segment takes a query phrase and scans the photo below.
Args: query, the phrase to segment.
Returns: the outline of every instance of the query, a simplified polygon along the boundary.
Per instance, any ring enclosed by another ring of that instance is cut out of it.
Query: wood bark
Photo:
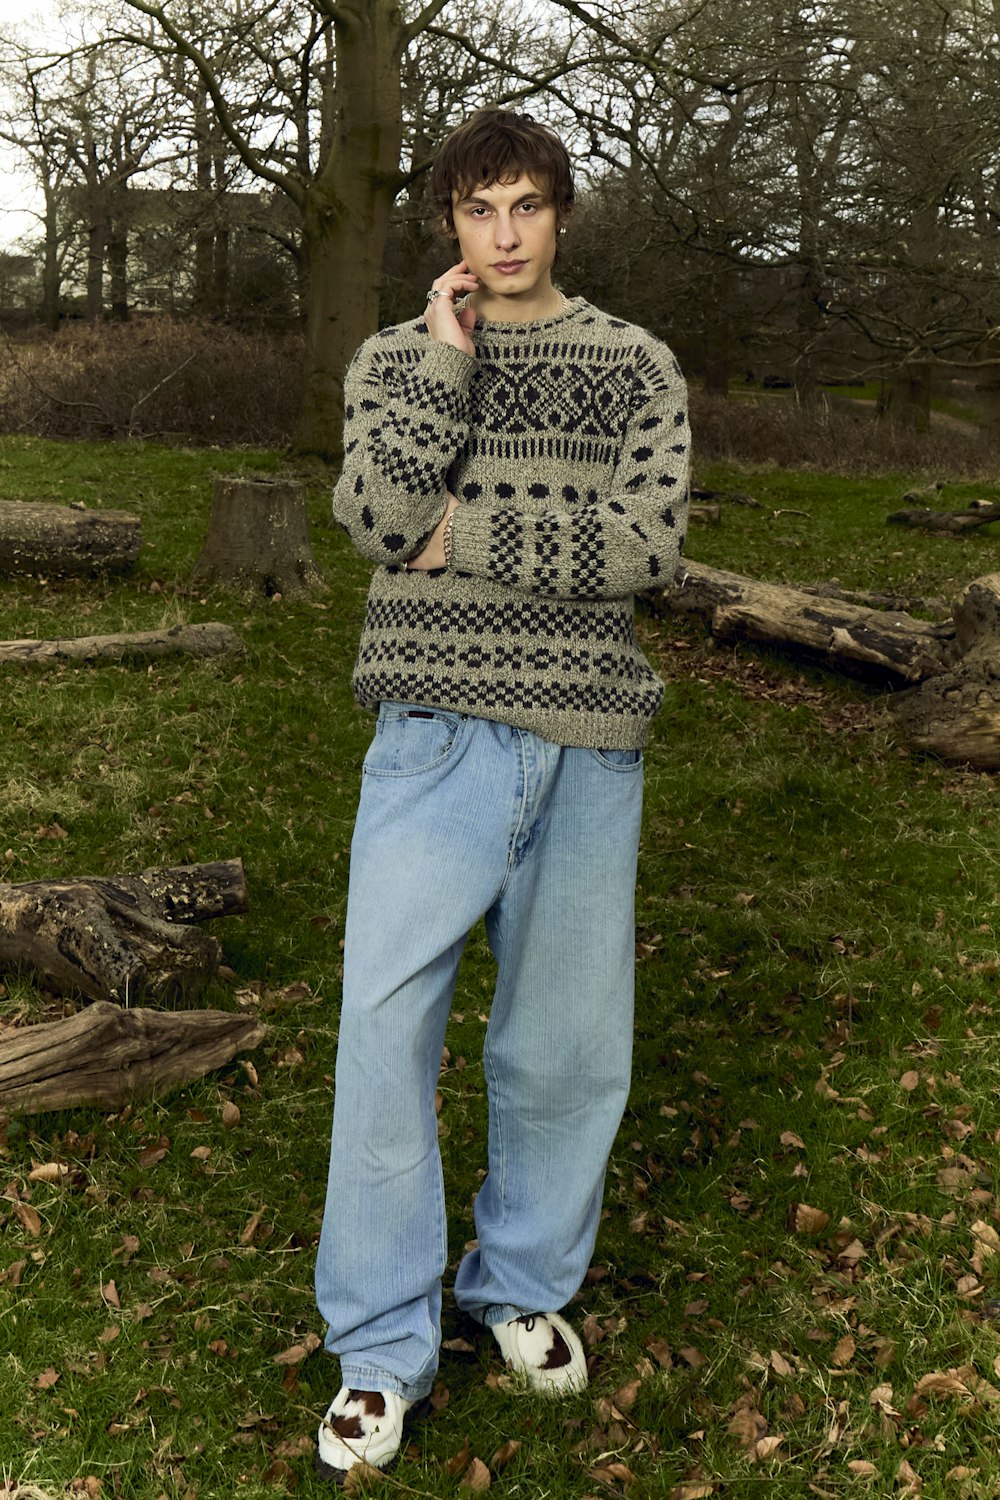
[[[965,763],[984,770],[1000,770],[1000,573],[973,580],[954,607],[956,643],[961,656],[946,670],[910,690],[893,695],[888,702],[897,730],[909,746],[951,762]]]
[[[0,576],[42,575],[48,578],[89,577],[105,574],[121,575],[129,572],[137,561],[142,545],[141,524],[138,517],[118,510],[91,510],[34,502],[0,501]]]
[[[308,535],[308,519],[304,487],[295,481],[245,478],[219,479],[214,482],[212,511],[208,534],[192,575],[198,581],[220,584],[244,592],[270,596],[326,591],[326,585],[314,560]]]
[[[200,624],[178,625],[165,630],[81,637],[0,641],[0,663],[13,662],[29,665],[49,665],[70,662],[88,663],[155,660],[175,655],[206,657],[243,654],[244,648],[239,636],[231,627],[217,622],[206,622]]]
[[[926,622],[899,611],[883,611],[824,597],[792,587],[761,582],[693,562],[683,562],[672,585],[653,600],[671,613],[694,615],[706,622],[716,638],[723,640],[747,640],[808,651],[836,666],[846,666],[895,682],[910,683],[944,670],[954,649],[954,624]]]
[[[98,1001],[65,1020],[0,1031],[0,1110],[49,1110],[86,1105],[115,1109],[136,1097],[157,1093],[200,1077],[260,1043],[267,1030],[257,1017],[216,1011],[162,1012],[139,1008],[128,1009]]]
[[[18,884],[0,883],[0,967],[28,966],[55,989],[128,1005],[143,997],[198,996],[216,973],[221,959],[221,944],[192,923],[247,911],[247,892],[242,862],[237,859],[196,866],[148,870],[136,875],[80,878]]]

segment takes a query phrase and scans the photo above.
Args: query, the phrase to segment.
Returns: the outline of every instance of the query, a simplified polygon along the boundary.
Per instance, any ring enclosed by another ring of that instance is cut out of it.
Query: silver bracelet
[[[443,533],[443,547],[446,566],[450,567],[452,563],[453,537],[454,523],[456,512],[453,510],[446,521]]]

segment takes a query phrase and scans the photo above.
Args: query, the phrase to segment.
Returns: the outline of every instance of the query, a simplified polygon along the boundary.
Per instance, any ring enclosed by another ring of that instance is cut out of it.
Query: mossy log
[[[139,1008],[124,1009],[108,1002],[97,1002],[64,1020],[0,1031],[0,1110],[44,1111],[86,1105],[115,1109],[136,1097],[157,1094],[200,1077],[260,1043],[266,1030],[257,1017],[217,1011],[160,1012]]]
[[[239,636],[230,626],[216,622],[206,622],[198,624],[177,625],[162,630],[94,636],[45,639],[23,639],[0,641],[0,663],[14,662],[26,665],[54,665],[62,663],[143,662],[176,655],[203,657],[243,654],[244,648]]]
[[[308,518],[304,485],[292,480],[245,478],[216,478],[213,488],[213,504],[207,537],[192,574],[195,581],[223,586],[239,592],[270,597],[328,591],[314,559],[308,534]]]
[[[149,870],[136,875],[80,878],[16,884],[0,883],[0,967],[28,967],[59,992],[81,993],[91,999],[131,1004],[145,997],[198,996],[218,970],[222,955],[219,941],[191,924],[247,911],[247,891],[241,859],[192,866]]]
[[[0,576],[39,575],[48,579],[127,574],[135,565],[143,544],[139,518],[126,512],[49,504],[40,502],[0,501]]]

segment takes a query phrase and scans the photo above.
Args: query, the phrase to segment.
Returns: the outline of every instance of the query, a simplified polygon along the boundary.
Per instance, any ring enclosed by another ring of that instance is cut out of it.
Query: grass
[[[758,651],[713,648],[693,626],[644,618],[641,635],[669,684],[647,757],[647,809],[638,901],[638,997],[635,1085],[610,1167],[601,1240],[574,1313],[594,1353],[590,1392],[550,1407],[497,1383],[498,1363],[445,1300],[445,1354],[434,1409],[380,1495],[460,1496],[474,1456],[492,1467],[494,1492],[527,1497],[754,1495],[995,1495],[1000,1391],[998,1019],[996,924],[1000,879],[992,779],[908,756],[892,741],[879,692]],[[312,1299],[311,1271],[323,1200],[349,838],[369,720],[353,707],[348,686],[367,574],[314,495],[314,553],[333,589],[322,600],[249,603],[187,583],[206,527],[212,472],[277,466],[273,455],[2,440],[0,460],[5,496],[119,505],[141,514],[147,545],[134,578],[110,584],[0,582],[0,631],[5,637],[81,633],[217,618],[237,626],[249,648],[246,662],[2,672],[4,755],[0,779],[0,878],[15,881],[242,855],[252,897],[249,917],[215,924],[236,979],[209,997],[213,1005],[259,1007],[271,1030],[258,1052],[185,1089],[108,1114],[82,1109],[3,1122],[0,1212],[0,1481],[130,1500],[210,1500],[329,1492],[311,1469],[315,1424],[336,1383]],[[914,474],[859,480],[713,466],[701,482],[753,492],[762,509],[725,506],[723,525],[693,532],[692,557],[763,577],[946,597],[996,563],[989,529],[941,540],[884,525]],[[481,1046],[492,980],[485,940],[475,934],[460,976],[440,1090],[453,1265],[472,1232],[471,1203],[484,1157]],[[37,1021],[63,1007],[26,976],[5,975],[0,1016]],[[33,1166],[58,1160],[71,1168],[62,1186],[29,1180]]]

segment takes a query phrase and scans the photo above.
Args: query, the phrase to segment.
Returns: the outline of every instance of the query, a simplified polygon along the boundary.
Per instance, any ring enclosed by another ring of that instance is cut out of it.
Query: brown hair
[[[573,207],[574,193],[571,164],[566,148],[552,130],[529,115],[495,107],[478,110],[445,139],[432,170],[431,193],[449,234],[454,231],[453,194],[460,200],[478,187],[511,182],[526,172],[547,195],[556,208],[558,225],[562,226]]]

